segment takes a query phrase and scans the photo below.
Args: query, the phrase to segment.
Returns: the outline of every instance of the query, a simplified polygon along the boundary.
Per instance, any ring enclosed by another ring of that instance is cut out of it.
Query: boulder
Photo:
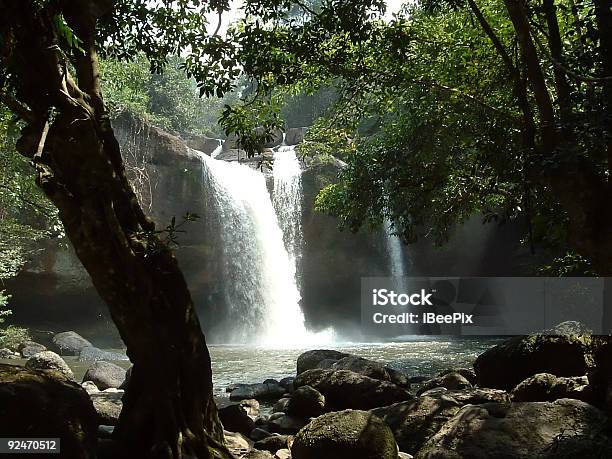
[[[326,410],[337,410],[349,408],[358,409],[370,409],[412,399],[413,397],[408,391],[389,382],[371,378],[346,370],[335,370],[313,369],[301,373],[294,382],[296,389],[303,386],[308,385],[319,391],[325,398]]]
[[[296,145],[303,142],[308,129],[307,127],[295,127],[293,128],[287,128],[285,135],[285,144],[291,146]]]
[[[238,432],[248,436],[255,427],[255,424],[253,420],[248,414],[246,409],[240,403],[232,403],[218,409],[219,418],[225,429],[234,432]]]
[[[63,359],[57,354],[51,351],[43,351],[34,355],[27,360],[25,364],[25,367],[32,370],[54,370],[58,371],[64,375],[69,379],[74,380],[74,376],[72,371]]]
[[[29,358],[38,353],[47,350],[47,349],[44,345],[37,343],[33,341],[25,341],[18,346],[18,350],[23,358]]]
[[[129,359],[125,354],[114,352],[109,351],[105,351],[93,346],[87,346],[82,348],[79,354],[79,362],[88,361],[98,361],[102,360],[111,361],[124,361]]]
[[[245,459],[276,459],[269,452],[265,451],[261,451],[253,449],[242,458]]]
[[[225,445],[236,458],[241,458],[251,450],[252,443],[245,437],[241,434],[224,430]]]
[[[479,404],[495,402],[498,403],[510,403],[510,395],[505,391],[497,389],[479,388],[472,388],[460,390],[449,390],[443,387],[438,387],[424,392],[419,396],[423,397],[427,396],[437,398],[444,397],[453,399],[461,406],[468,404]]]
[[[510,390],[522,381],[529,377],[539,373],[548,373],[558,376],[585,376],[589,369],[591,337],[587,336],[540,334],[514,337],[486,351],[476,359],[474,366],[479,386]]]
[[[586,402],[591,402],[587,376],[577,377],[560,377],[547,373],[540,373],[526,379],[517,385],[511,392],[512,401],[519,402],[552,401],[559,399],[566,398],[582,400]]]
[[[295,434],[309,422],[305,418],[290,415],[282,413],[276,413],[270,417],[268,421],[268,427],[271,432],[285,434]]]
[[[262,428],[258,427],[257,427],[251,431],[249,435],[250,439],[256,442],[273,435],[272,433]]]
[[[292,436],[274,434],[256,442],[255,441],[254,448],[258,450],[267,451],[274,453],[279,450],[289,447],[292,442],[293,438]]]
[[[284,397],[280,399],[273,405],[272,411],[273,413],[280,412],[285,412],[290,399],[291,398],[285,397]]]
[[[397,446],[391,430],[381,419],[371,413],[354,410],[347,410],[326,414],[314,419],[297,434],[291,447],[292,459],[396,459],[398,455]]]
[[[433,436],[428,440],[415,456],[416,459],[458,459],[466,457],[474,459],[505,458],[503,459],[564,458],[611,457],[610,440],[600,432],[607,421],[606,416],[596,408],[579,400],[562,399],[552,402],[534,402],[503,404],[466,405]]]
[[[370,412],[383,420],[391,429],[398,445],[401,450],[414,455],[429,438],[435,434],[447,421],[455,416],[461,410],[461,405],[450,397],[441,396],[437,397],[422,396],[414,400],[394,404],[387,407],[376,408]]]
[[[471,383],[464,377],[458,373],[452,372],[432,379],[424,383],[421,388],[417,391],[417,395],[421,395],[422,393],[434,388],[443,387],[450,390],[459,390],[473,387],[472,386]]]
[[[354,356],[349,356],[340,359],[333,364],[331,368],[349,370],[375,379],[379,379],[385,381],[389,381],[399,386],[407,389],[410,388],[410,382],[409,377],[401,372],[386,366],[381,363],[360,357]]]
[[[59,354],[64,355],[73,355],[78,356],[83,348],[93,345],[87,340],[74,331],[67,331],[56,334],[51,341],[57,349]]]
[[[438,374],[439,378],[440,377],[444,376],[450,373],[457,373],[469,381],[471,385],[477,385],[477,379],[475,371],[471,368],[463,368],[459,367],[457,368],[453,368],[447,369]]]
[[[76,383],[68,379],[60,372],[44,372],[11,365],[0,364],[0,431],[3,437],[30,438],[61,438],[61,457],[76,459],[88,459],[96,457],[97,428],[96,413],[87,393]]]
[[[109,362],[103,361],[96,361],[94,365],[87,370],[83,378],[83,382],[90,381],[94,383],[101,391],[109,388],[118,388],[122,386],[126,377],[126,370],[119,366]]]
[[[103,425],[116,426],[122,409],[122,398],[125,391],[109,389],[111,390],[97,392],[89,394],[94,406],[98,419],[98,424]]]
[[[291,459],[291,453],[289,449],[285,448],[284,448],[277,451],[276,452],[274,457],[276,458],[274,459]]]
[[[279,385],[285,389],[288,393],[292,393],[294,390],[294,386],[293,384],[295,377],[290,376],[292,377],[287,377],[283,378],[279,381]]]
[[[185,143],[188,147],[202,152],[205,154],[210,156],[212,152],[222,145],[222,140],[214,138],[210,138],[205,136],[192,135],[185,139]]]
[[[285,393],[285,389],[276,383],[266,384],[263,383],[259,384],[239,384],[230,394],[230,400],[256,399],[257,400],[272,400],[279,399]]]
[[[319,363],[324,360],[330,360],[337,361],[345,357],[349,357],[350,354],[334,350],[312,350],[302,353],[297,360],[297,375],[299,375],[305,371],[317,368]]]
[[[81,386],[88,394],[95,393],[96,393],[100,391],[96,385],[91,381],[86,381],[81,384]]]
[[[320,416],[324,412],[325,406],[325,397],[317,390],[308,385],[304,385],[295,390],[292,396],[289,400],[285,410],[288,414],[300,417],[307,418]]]

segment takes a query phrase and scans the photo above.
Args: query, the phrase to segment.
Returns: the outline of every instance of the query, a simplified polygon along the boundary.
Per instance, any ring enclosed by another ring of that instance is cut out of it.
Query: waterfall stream
[[[301,256],[302,242],[302,200],[301,167],[293,146],[280,146],[274,155],[273,172],[274,184],[273,203],[283,235],[285,246],[296,269],[296,279],[299,279],[298,269]]]
[[[296,218],[301,200],[299,186],[299,163],[296,169],[291,160],[280,159],[278,170],[275,176],[278,186],[275,202],[279,208],[280,224],[267,188],[264,174],[240,163],[216,160],[201,153],[204,184],[212,196],[213,206],[218,216],[222,241],[224,292],[231,332],[228,337],[231,342],[289,346],[306,344],[314,340],[326,339],[326,335],[308,333],[304,323],[304,317],[299,304],[301,298],[296,280],[296,264],[300,234],[294,231]],[[289,241],[291,256],[286,247],[284,241]],[[284,236],[281,225],[288,230]]]

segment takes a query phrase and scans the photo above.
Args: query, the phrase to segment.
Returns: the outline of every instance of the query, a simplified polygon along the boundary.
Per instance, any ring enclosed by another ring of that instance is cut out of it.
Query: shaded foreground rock
[[[571,458],[610,457],[612,453],[610,441],[602,434],[608,418],[598,409],[581,401],[566,399],[562,399],[554,402],[531,402],[506,405],[492,403],[477,406],[469,405],[464,407],[433,436],[426,443],[414,457],[418,459],[458,459],[463,458],[478,459],[501,458],[510,459],[553,458]]]
[[[505,391],[497,389],[481,388],[472,388],[460,390],[449,390],[443,387],[439,387],[427,391],[421,394],[421,398],[426,396],[436,398],[444,397],[453,399],[461,406],[468,404],[477,405],[475,404],[493,403],[510,403],[510,394]]]
[[[32,356],[26,361],[25,366],[27,369],[36,370],[53,370],[58,371],[69,379],[74,380],[74,376],[72,371],[63,359],[57,354],[51,351],[42,351]]]
[[[280,398],[285,393],[285,389],[277,383],[258,383],[256,384],[237,384],[234,389],[230,393],[230,400],[240,401],[245,399],[268,400],[274,400]]]
[[[437,398],[422,396],[415,400],[397,403],[387,407],[373,409],[369,411],[383,420],[391,429],[400,450],[414,455],[430,437],[439,431],[442,426],[460,411],[461,405],[450,397],[442,396]]]
[[[29,370],[18,366],[0,364],[0,431],[3,437],[30,438],[61,438],[61,457],[76,459],[87,459],[95,457],[97,424],[96,413],[87,393],[77,384],[67,379],[62,373],[55,371],[42,372]]]
[[[297,388],[286,406],[286,411],[288,414],[306,418],[315,417],[323,414],[325,407],[325,397],[317,390],[307,385]]]
[[[587,402],[591,401],[591,393],[587,377],[558,377],[554,375],[546,373],[541,373],[528,378],[520,383],[512,390],[511,395],[512,400],[516,402],[551,401],[563,398],[577,399]]]
[[[523,380],[538,373],[550,373],[557,376],[584,376],[589,369],[590,351],[592,340],[590,336],[536,334],[536,335],[514,337],[486,351],[476,359],[474,366],[479,386],[510,390]]]
[[[126,370],[112,363],[104,361],[99,361],[87,370],[83,378],[83,382],[90,381],[94,383],[101,391],[109,388],[118,388],[122,386],[126,378]]]
[[[334,370],[314,369],[303,372],[295,379],[294,384],[297,389],[302,386],[308,385],[319,391],[325,397],[326,411],[350,408],[357,409],[369,409],[392,404],[401,401],[410,400],[414,398],[408,391],[392,383],[371,378],[346,370]]]
[[[103,425],[115,426],[117,424],[122,408],[122,399],[124,392],[112,389],[108,391],[96,392],[89,394],[97,414],[98,424]]]
[[[295,437],[291,450],[293,459],[396,459],[398,455],[397,446],[390,428],[379,418],[371,413],[354,410],[347,410],[338,412],[329,413],[314,419],[303,429]]]

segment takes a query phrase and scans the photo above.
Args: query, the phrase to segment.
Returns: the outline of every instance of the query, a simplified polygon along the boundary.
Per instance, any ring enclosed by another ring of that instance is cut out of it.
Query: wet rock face
[[[390,429],[381,419],[374,415],[364,411],[347,410],[325,414],[313,420],[297,434],[291,447],[292,459],[396,459],[398,455],[397,445]]]
[[[29,438],[61,438],[61,457],[80,459],[89,459],[95,457],[97,422],[97,415],[87,393],[77,384],[71,381],[58,372],[45,372],[30,370],[20,367],[0,364],[0,431],[4,437]],[[43,417],[40,413],[46,413]]]
[[[564,458],[609,457],[612,452],[610,440],[602,434],[602,427],[607,421],[606,416],[596,408],[588,404],[577,400],[562,399],[554,402],[531,402],[527,403],[468,405],[463,408],[434,435],[425,444],[414,457],[418,459],[455,459],[466,457],[477,459],[500,457],[509,459],[548,458]]]

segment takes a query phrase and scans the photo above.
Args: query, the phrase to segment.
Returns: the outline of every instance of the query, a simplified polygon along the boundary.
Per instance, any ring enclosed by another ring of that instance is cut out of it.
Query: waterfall
[[[283,234],[269,194],[263,174],[240,163],[217,160],[202,154],[204,186],[212,196],[214,208],[219,220],[222,241],[224,292],[228,316],[228,325],[231,330],[230,342],[255,342],[260,344],[289,346],[306,344],[315,338],[319,340],[326,337],[309,333],[304,325],[304,317],[299,305],[300,295],[296,282],[296,266],[283,243]]]
[[[302,191],[300,163],[296,155],[294,147],[282,146],[274,153],[273,174],[274,182],[273,203],[283,235],[284,243],[297,272],[301,256],[302,232]]]
[[[393,233],[392,225],[390,221],[385,219],[383,224],[385,233],[385,240],[390,263],[390,276],[397,277],[406,276],[405,262],[402,243],[399,237]]]
[[[212,158],[216,158],[222,151],[222,142],[223,141],[219,140],[219,145],[212,151],[210,155]]]

